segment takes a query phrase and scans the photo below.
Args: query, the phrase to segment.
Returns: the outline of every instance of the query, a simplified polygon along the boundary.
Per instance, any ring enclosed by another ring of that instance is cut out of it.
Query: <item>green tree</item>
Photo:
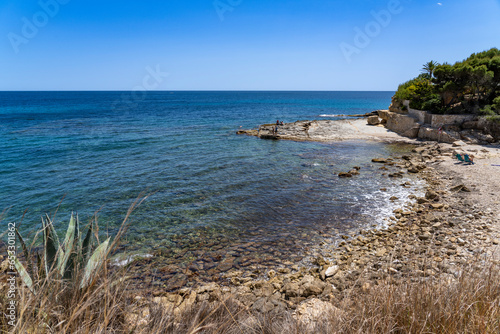
[[[422,72],[423,73],[428,74],[431,80],[433,78],[434,72],[436,68],[439,64],[436,62],[432,60],[423,65]]]

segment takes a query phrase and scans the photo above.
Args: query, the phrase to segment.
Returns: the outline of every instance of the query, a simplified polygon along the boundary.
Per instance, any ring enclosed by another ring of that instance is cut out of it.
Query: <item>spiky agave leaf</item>
[[[24,267],[19,261],[16,256],[14,260],[15,261],[15,265],[16,269],[20,276],[23,282],[30,290],[30,291],[34,292],[33,286],[33,282],[30,276]]]
[[[22,247],[24,255],[27,265],[27,271],[30,276],[30,277],[35,278],[34,273],[31,256],[30,255],[25,243],[17,228],[15,229],[15,233]]]
[[[97,247],[92,255],[89,259],[85,267],[83,277],[80,286],[81,288],[85,288],[88,284],[93,276],[96,270],[101,267],[106,259],[108,246],[109,244],[110,238],[109,238]]]
[[[71,213],[71,217],[63,244],[64,245],[62,245],[65,251],[71,247],[74,242],[75,235],[76,229],[76,221],[73,213]]]
[[[65,239],[62,245],[63,249],[59,249],[59,258],[61,259],[58,263],[58,269],[61,275],[65,276],[67,268],[68,261],[70,257],[73,253],[73,249],[75,244],[76,222],[73,213],[72,213],[66,234]]]
[[[42,218],[42,222],[44,234],[45,272],[47,276],[51,269],[53,267],[60,248],[58,238],[52,223],[49,216],[46,214],[46,219]]]
[[[81,243],[79,227],[79,220],[77,214],[74,221],[75,227],[75,231],[73,241],[73,245],[72,250],[69,254],[69,259],[67,260],[65,272],[63,274],[63,278],[68,279],[72,277],[75,271],[76,263],[79,259],[78,254],[81,254]]]
[[[82,251],[81,253],[82,257],[82,261],[85,263],[90,255],[92,246],[92,237],[93,223],[91,222],[88,228],[87,233],[83,241],[82,246]]]
[[[38,277],[38,281],[41,281],[45,279],[45,271],[44,266],[42,263],[42,259],[39,253],[36,254],[37,259]]]

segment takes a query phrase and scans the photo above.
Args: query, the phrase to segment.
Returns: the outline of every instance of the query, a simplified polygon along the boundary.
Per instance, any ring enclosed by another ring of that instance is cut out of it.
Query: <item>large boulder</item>
[[[461,138],[458,132],[452,131],[448,131],[440,130],[436,128],[433,128],[429,126],[421,126],[418,133],[418,137],[419,139],[436,141],[440,142],[449,143],[453,143]]]
[[[498,122],[491,121],[483,117],[481,117],[478,122],[478,126],[480,129],[484,129],[485,133],[489,134],[493,137],[495,141],[499,141],[500,139],[500,123]]]
[[[378,116],[376,115],[372,116],[371,116],[367,118],[367,123],[370,125],[376,125],[380,124],[380,120]]]
[[[490,134],[486,134],[481,131],[470,129],[459,132],[460,133],[461,139],[473,144],[483,144],[492,143],[496,140]]]
[[[343,315],[342,311],[331,304],[331,303],[315,298],[305,301],[298,306],[292,315],[295,319],[303,324],[312,328],[319,323],[327,321],[328,318],[335,317],[339,318]]]
[[[390,112],[387,110],[377,110],[378,116],[381,120],[381,124],[386,124],[389,116],[388,113]]]
[[[404,112],[403,109],[404,106],[403,103],[397,100],[393,97],[391,103],[391,104],[389,107],[389,111],[391,112],[400,113]]]

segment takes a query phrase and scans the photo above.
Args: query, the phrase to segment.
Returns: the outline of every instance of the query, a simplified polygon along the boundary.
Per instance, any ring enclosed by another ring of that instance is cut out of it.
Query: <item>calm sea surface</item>
[[[132,201],[143,191],[154,193],[132,214],[130,227],[122,249],[130,253],[152,254],[159,258],[169,258],[161,263],[202,272],[244,267],[258,262],[263,265],[287,260],[298,262],[306,256],[309,248],[329,237],[368,225],[380,223],[395,204],[388,200],[396,192],[403,200],[409,191],[399,185],[403,181],[385,178],[370,161],[374,157],[400,155],[405,149],[399,146],[360,141],[331,143],[268,141],[234,134],[240,128],[256,128],[260,124],[274,122],[278,119],[288,122],[307,119],[335,119],[335,115],[360,114],[387,107],[394,92],[152,92],[142,95],[130,92],[0,92],[0,209],[4,211],[2,224],[13,221],[19,222],[27,209],[20,231],[29,236],[40,227],[40,216],[46,212],[53,214],[59,205],[55,224],[63,230],[72,211],[77,211],[82,222],[87,222],[98,209],[101,232],[115,233]],[[350,170],[354,166],[361,166],[361,175],[350,179],[338,179],[337,172]],[[179,278],[178,270],[173,268],[166,276]]]

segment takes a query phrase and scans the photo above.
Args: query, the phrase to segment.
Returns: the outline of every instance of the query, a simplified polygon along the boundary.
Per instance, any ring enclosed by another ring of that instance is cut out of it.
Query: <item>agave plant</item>
[[[60,243],[52,221],[48,215],[42,217],[43,239],[43,253],[41,257],[39,253],[36,254],[38,271],[36,277],[32,261],[32,257],[22,237],[16,228],[16,234],[21,244],[26,260],[26,269],[16,258],[15,265],[17,270],[23,282],[32,292],[36,292],[36,286],[33,282],[49,276],[49,273],[54,273],[57,279],[70,280],[74,283],[78,283],[80,288],[85,288],[92,280],[96,272],[104,263],[107,257],[110,238],[107,239],[93,250],[93,223],[90,224],[82,242],[81,238],[78,217],[72,213],[64,241]],[[79,268],[83,268],[83,272],[78,274]]]

